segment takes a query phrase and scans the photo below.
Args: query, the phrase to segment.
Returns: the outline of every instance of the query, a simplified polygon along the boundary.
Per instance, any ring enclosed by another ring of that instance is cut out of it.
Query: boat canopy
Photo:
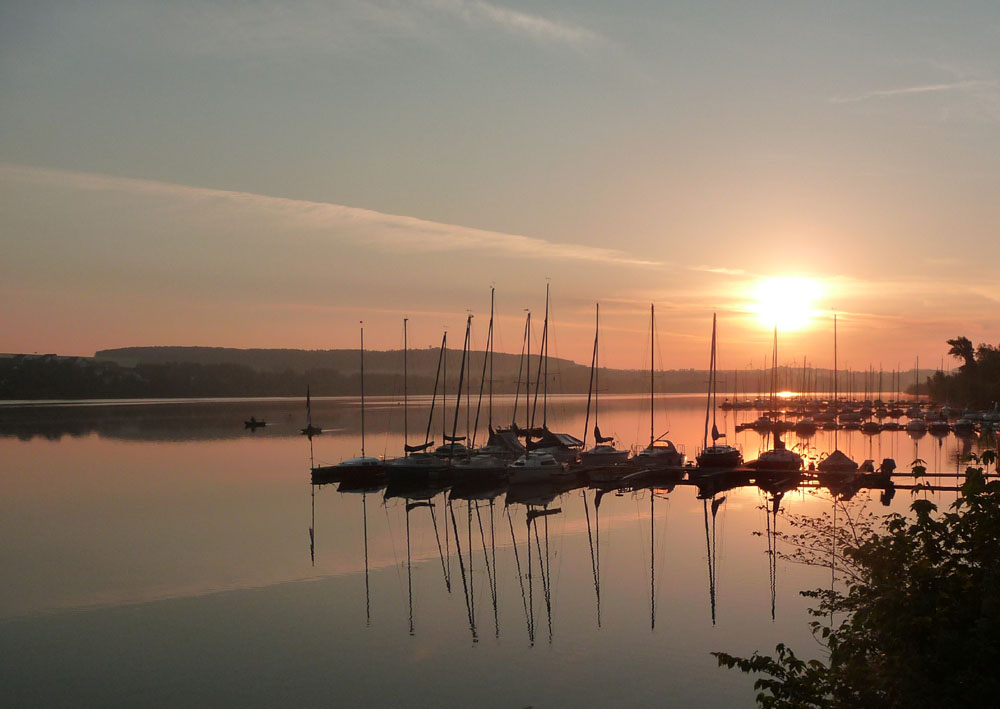
[[[817,465],[817,469],[821,472],[852,472],[858,470],[858,464],[838,449],[833,452]]]
[[[545,428],[539,436],[537,441],[532,441],[530,445],[531,449],[544,448],[579,448],[583,446],[583,442],[571,434],[561,433],[555,433]]]
[[[490,435],[487,443],[487,447],[498,447],[515,454],[523,454],[524,448],[515,432],[510,430],[505,430],[497,431],[490,427]]]

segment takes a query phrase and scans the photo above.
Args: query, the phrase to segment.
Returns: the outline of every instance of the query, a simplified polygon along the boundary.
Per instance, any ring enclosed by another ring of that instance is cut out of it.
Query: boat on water
[[[453,471],[458,478],[465,480],[474,485],[481,482],[487,485],[499,478],[506,478],[506,470],[509,462],[524,453],[525,449],[516,435],[510,431],[498,431],[493,428],[493,416],[494,372],[493,368],[494,352],[494,318],[495,288],[491,288],[491,296],[490,317],[487,335],[487,355],[484,359],[474,427],[468,456],[461,458],[452,458]],[[487,367],[489,374],[487,425],[488,435],[487,444],[475,449],[476,439],[485,384],[487,380]]]
[[[860,427],[861,432],[870,435],[881,433],[882,428],[881,424],[876,421],[869,420],[861,424]]]
[[[818,426],[815,420],[809,416],[802,418],[794,424],[794,431],[800,436],[809,436],[814,434],[818,431]]]
[[[504,460],[512,460],[524,454],[525,449],[515,431],[507,429],[494,429],[491,424],[488,428],[489,434],[486,444],[474,450],[474,455],[489,455]]]
[[[965,437],[975,436],[977,433],[977,424],[971,418],[963,417],[956,421],[952,428],[956,436]]]
[[[952,428],[947,419],[941,418],[928,423],[928,432],[934,436],[946,436],[951,432]]]
[[[689,478],[707,471],[713,471],[736,468],[743,464],[743,454],[735,447],[717,442],[726,435],[719,432],[715,421],[716,381],[717,316],[713,312],[713,318],[709,376],[709,389],[707,399],[706,415],[702,449],[696,457],[697,467],[689,470]],[[709,426],[710,419],[711,427],[712,445],[708,446]]]
[[[787,448],[778,429],[773,432],[774,439],[773,448],[761,453],[755,462],[753,461],[747,465],[759,471],[779,472],[800,471],[803,466],[802,456]],[[772,411],[774,409],[774,402],[777,396],[777,329],[775,325],[773,339],[771,386]]]
[[[301,429],[301,434],[311,438],[322,433],[322,429],[313,425],[311,415],[311,396],[309,387],[307,384],[306,411],[306,426]]]
[[[571,434],[554,432],[549,429],[547,416],[548,386],[548,358],[550,293],[550,288],[546,284],[545,314],[543,324],[542,337],[534,398],[531,411],[529,428],[519,431],[525,439],[526,449],[550,454],[560,462],[571,464],[578,462],[584,443]],[[542,419],[541,426],[535,427],[535,414],[540,389],[542,400]]]
[[[677,449],[673,442],[666,438],[669,432],[665,432],[660,437],[655,436],[655,319],[654,304],[650,308],[650,437],[649,444],[643,449],[637,452],[633,460],[634,465],[644,469],[678,468],[683,466],[687,457]]]
[[[360,339],[360,411],[361,445],[360,456],[355,457],[344,460],[334,465],[322,466],[314,466],[311,470],[313,481],[317,482],[326,478],[335,478],[341,481],[360,476],[368,477],[382,475],[383,459],[365,455],[365,395],[364,382],[365,378],[364,361],[364,328],[362,324]]]
[[[779,433],[775,433],[774,438],[774,447],[769,450],[762,452],[756,460],[747,464],[759,471],[800,471],[803,466],[802,456],[787,448]]]
[[[244,425],[246,429],[250,429],[252,431],[258,428],[267,426],[267,422],[263,420],[257,420],[255,417],[251,416],[251,418],[244,421]]]
[[[840,450],[835,450],[823,458],[817,466],[817,474],[820,484],[832,489],[838,489],[847,482],[854,480],[859,468],[858,464]]]
[[[598,481],[612,480],[623,475],[626,471],[614,469],[627,464],[630,454],[629,449],[616,449],[614,436],[602,436],[598,423],[599,403],[599,303],[596,307],[595,336],[592,360],[587,419],[589,424],[590,404],[593,400],[594,428],[595,446],[580,453],[581,466],[586,469],[591,480]]]
[[[434,440],[430,439],[430,432],[433,421],[442,362],[445,350],[447,333],[443,335],[436,372],[435,381],[425,435],[424,443],[413,445],[408,444],[408,376],[407,355],[408,351],[407,328],[407,319],[404,317],[404,345],[403,349],[404,365],[404,456],[385,461],[385,470],[389,477],[398,484],[440,477],[448,468],[447,462],[427,451],[434,444]]]
[[[537,451],[530,451],[521,456],[507,467],[507,472],[510,484],[515,485],[525,483],[549,481],[555,477],[567,474],[567,468],[566,464],[559,462],[551,454]]]

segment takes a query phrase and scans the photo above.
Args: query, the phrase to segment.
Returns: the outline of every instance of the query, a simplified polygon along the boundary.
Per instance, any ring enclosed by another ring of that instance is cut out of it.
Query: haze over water
[[[779,641],[810,648],[802,589],[828,586],[831,570],[777,562],[773,621],[765,506],[771,497],[751,487],[723,492],[715,519],[692,486],[603,494],[582,487],[554,497],[547,507],[561,512],[532,521],[529,553],[525,505],[504,494],[476,503],[435,494],[432,508],[384,498],[382,489],[361,496],[309,485],[310,443],[297,433],[303,418],[302,401],[208,402],[0,409],[0,481],[5,491],[0,524],[0,559],[7,579],[0,589],[4,692],[18,705],[123,704],[432,704],[446,706],[748,705],[752,679],[716,668],[709,651],[768,651]],[[840,431],[838,446],[857,460],[894,456],[902,469],[919,455],[932,471],[955,472],[956,437],[911,439],[902,431],[872,436]],[[330,430],[312,441],[316,461],[333,462],[359,453],[358,400],[315,400],[313,420]],[[669,426],[671,438],[693,455],[699,446],[705,414],[701,397],[659,397],[656,434]],[[606,396],[601,399],[600,426],[629,445],[648,443],[648,398]],[[379,399],[368,408],[367,453],[396,455],[402,447],[402,419],[399,401]],[[582,433],[585,397],[550,399],[549,424],[555,430]],[[784,495],[780,511],[813,515],[833,510],[829,493],[804,488]],[[849,505],[877,512],[907,509],[912,496],[900,489],[888,509],[880,505],[878,491],[861,491]],[[754,432],[735,434],[733,411],[719,423],[751,459],[763,440]],[[712,622],[706,520],[715,549],[716,623]],[[411,406],[410,441],[423,438],[427,404]],[[253,414],[273,424],[253,434],[243,431],[242,420]],[[828,450],[833,433],[820,431],[808,443],[816,454]],[[929,493],[941,507],[954,500],[955,492]],[[498,403],[497,417],[509,413],[510,399]],[[410,582],[407,575],[407,519],[410,545]],[[315,566],[310,555],[310,527],[314,535]],[[364,551],[367,525],[367,600]]]

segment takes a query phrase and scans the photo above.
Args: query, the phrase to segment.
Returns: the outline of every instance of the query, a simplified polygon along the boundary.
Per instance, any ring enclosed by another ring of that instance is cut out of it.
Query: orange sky
[[[468,309],[476,314],[476,342],[484,344],[491,283],[497,285],[498,347],[518,352],[525,307],[541,319],[546,282],[553,288],[552,353],[589,363],[595,301],[602,302],[604,364],[623,367],[643,366],[649,302],[656,302],[664,367],[705,367],[713,312],[720,316],[720,362],[724,366],[759,364],[770,349],[770,328],[758,317],[760,283],[774,277],[807,279],[777,288],[765,309],[797,312],[803,328],[780,335],[781,359],[832,364],[832,313],[839,313],[842,361],[855,367],[939,364],[950,336],[1000,343],[1000,284],[992,247],[999,229],[1000,61],[995,49],[1000,10],[898,9],[848,1],[819,13],[800,3],[779,0],[767,11],[705,5],[613,8],[602,3],[324,3],[273,11],[205,2],[193,16],[169,4],[100,0],[87,6],[20,4],[0,9],[0,247],[0,351],[90,354],[101,348],[137,345],[327,348],[352,347],[362,319],[372,348],[400,347],[402,318],[409,315],[414,346],[437,344],[443,327],[460,332]]]

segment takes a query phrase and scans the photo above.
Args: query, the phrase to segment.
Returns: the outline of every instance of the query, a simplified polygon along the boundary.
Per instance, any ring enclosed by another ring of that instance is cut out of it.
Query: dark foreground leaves
[[[721,666],[761,675],[755,683],[758,703],[764,707],[904,707],[997,706],[1000,701],[1000,481],[986,481],[981,468],[969,467],[958,501],[943,514],[928,499],[913,502],[911,516],[888,515],[882,530],[843,550],[856,573],[845,594],[838,591],[810,591],[803,594],[819,600],[812,624],[814,634],[827,649],[827,661],[803,661],[784,645],[778,645],[774,657],[758,654],[745,658],[714,652]],[[843,619],[831,626],[830,617]]]

